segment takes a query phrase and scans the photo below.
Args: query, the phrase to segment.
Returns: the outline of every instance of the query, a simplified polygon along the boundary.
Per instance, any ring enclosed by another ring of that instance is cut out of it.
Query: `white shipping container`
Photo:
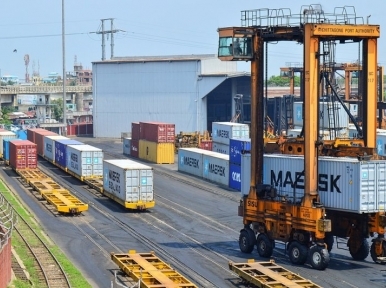
[[[352,115],[352,116],[357,117],[358,115],[358,104],[348,103],[349,104],[349,108],[350,112]]]
[[[241,154],[241,192],[242,196],[247,195],[249,194],[250,186],[250,181],[251,177],[250,173],[251,169],[251,154]]]
[[[123,154],[126,155],[130,155],[131,147],[131,138],[123,138]]]
[[[203,149],[195,148],[179,148],[178,151],[178,171],[184,172],[195,176],[202,177],[203,177],[203,154],[205,153],[207,154],[211,152]]]
[[[55,161],[55,140],[68,139],[70,139],[69,138],[59,135],[54,135],[52,136],[45,136],[43,137],[44,141],[44,148],[43,155],[52,161]]]
[[[371,213],[385,210],[386,198],[386,187],[385,183],[386,161],[367,161],[361,162],[354,158],[320,157],[319,162],[319,183],[318,188],[321,201],[327,208],[358,213]],[[264,154],[264,163],[263,180],[265,184],[270,184],[276,187],[280,195],[285,195],[292,200],[295,196],[295,201],[299,201],[303,195],[304,191],[304,178],[301,174],[304,168],[304,160],[303,156]],[[249,191],[250,175],[250,157],[243,155],[242,162],[242,177],[241,190],[242,194],[247,195]]]
[[[229,185],[229,155],[213,152],[207,154],[203,154],[203,164],[204,162],[203,171],[203,178],[214,182],[220,184],[227,186]]]
[[[332,128],[347,128],[349,124],[349,118],[347,113],[339,102],[320,102],[320,114],[319,112],[320,127],[318,127],[322,130]],[[294,102],[293,107],[293,113],[294,113],[293,117],[294,125],[299,126],[303,126],[303,102]]]
[[[0,131],[0,155],[3,155],[3,140],[6,139],[16,139],[17,137],[17,136],[14,132],[8,131]]]
[[[212,151],[215,152],[227,155],[229,155],[230,147],[230,146],[225,144],[214,142],[212,144]]]
[[[229,146],[231,137],[232,138],[241,139],[249,139],[250,137],[249,128],[248,124],[235,123],[231,122],[213,122],[212,125],[212,138],[213,142],[224,144]]]
[[[103,190],[126,202],[135,203],[139,201],[147,202],[154,201],[153,168],[149,166],[127,159],[119,159],[115,160],[103,160]]]
[[[102,149],[97,148],[90,145],[67,145],[67,168],[71,171],[77,175],[81,177],[99,177],[103,176],[103,154]]]

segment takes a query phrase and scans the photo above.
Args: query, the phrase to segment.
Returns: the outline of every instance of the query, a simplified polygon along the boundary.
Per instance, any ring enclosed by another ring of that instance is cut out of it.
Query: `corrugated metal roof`
[[[98,64],[109,63],[115,63],[119,62],[123,63],[128,62],[152,62],[175,61],[195,61],[204,59],[217,58],[217,54],[193,54],[191,55],[175,55],[153,56],[135,56],[119,57],[115,57],[112,59],[101,61],[95,61],[91,63],[95,63]]]

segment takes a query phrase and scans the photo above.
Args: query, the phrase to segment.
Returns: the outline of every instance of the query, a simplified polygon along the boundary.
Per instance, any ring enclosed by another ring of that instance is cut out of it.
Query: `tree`
[[[55,119],[60,122],[61,121],[63,120],[63,99],[57,99],[50,102],[56,106],[53,107],[53,111]]]
[[[0,124],[2,124],[9,125],[13,123],[11,122],[13,121],[9,120],[9,114],[15,111],[15,108],[10,106],[2,106],[1,109],[2,119],[0,119]]]
[[[273,87],[286,87],[290,86],[290,78],[288,77],[276,76],[272,76],[268,79],[267,84],[268,86]],[[295,87],[299,87],[300,85],[300,77],[298,76],[294,76],[294,85]]]

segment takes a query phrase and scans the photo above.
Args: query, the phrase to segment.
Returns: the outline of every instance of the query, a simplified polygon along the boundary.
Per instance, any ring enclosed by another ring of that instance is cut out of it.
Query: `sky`
[[[227,0],[144,0],[140,1],[122,0],[64,0],[65,53],[63,62],[62,36],[62,0],[41,0],[37,1],[23,0],[2,1],[0,23],[0,75],[16,75],[23,83],[27,70],[31,78],[34,71],[45,77],[51,72],[57,72],[63,76],[63,63],[66,71],[72,72],[75,61],[86,69],[92,69],[92,62],[102,60],[102,35],[95,33],[101,31],[101,19],[113,18],[114,29],[119,30],[114,36],[114,56],[120,57],[129,56],[151,56],[205,54],[217,54],[218,28],[222,27],[241,26],[241,11],[266,8],[273,12],[281,8],[289,8],[292,14],[299,14],[302,7],[322,3],[313,1],[309,3],[297,0],[288,1],[246,0],[231,1]],[[369,15],[369,24],[381,25],[381,37],[378,42],[378,65],[386,65],[386,40],[382,36],[383,27],[386,27],[386,18],[383,10],[386,6],[385,0],[374,0],[370,2],[354,0],[335,0],[321,6],[326,13],[334,13],[336,7],[351,6],[346,9],[350,13],[355,9],[356,15],[366,22]],[[302,45],[290,42],[268,44],[268,77],[280,74],[280,67],[302,62]],[[359,57],[358,44],[337,45],[336,62],[343,63],[357,61]],[[106,36],[105,57],[111,59],[111,38]],[[250,62],[238,62],[238,70],[250,72]],[[104,21],[106,31],[111,29],[111,21]],[[27,54],[30,62],[27,69],[25,59]]]

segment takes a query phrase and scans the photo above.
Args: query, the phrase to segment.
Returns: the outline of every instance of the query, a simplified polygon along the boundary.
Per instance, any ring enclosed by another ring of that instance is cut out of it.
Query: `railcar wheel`
[[[310,263],[313,268],[318,270],[322,270],[326,269],[329,263],[330,259],[328,251],[323,247],[317,245],[313,245],[309,250],[308,258]]]
[[[273,250],[273,244],[266,234],[259,234],[259,235],[256,242],[258,254],[262,257],[268,258],[272,256]]]
[[[361,245],[357,251],[354,251],[354,246],[353,248],[350,244],[349,247],[349,251],[351,255],[354,260],[358,260],[360,261],[366,259],[369,254],[370,248],[367,239],[363,239],[361,243]]]
[[[298,265],[302,265],[307,261],[308,251],[308,247],[296,241],[293,241],[289,246],[288,251],[289,249],[289,256],[291,263]]]
[[[245,229],[240,232],[239,241],[239,243],[240,251],[244,253],[248,253],[248,254],[252,252],[254,248],[256,241],[254,234],[254,233],[251,229],[247,230]]]

